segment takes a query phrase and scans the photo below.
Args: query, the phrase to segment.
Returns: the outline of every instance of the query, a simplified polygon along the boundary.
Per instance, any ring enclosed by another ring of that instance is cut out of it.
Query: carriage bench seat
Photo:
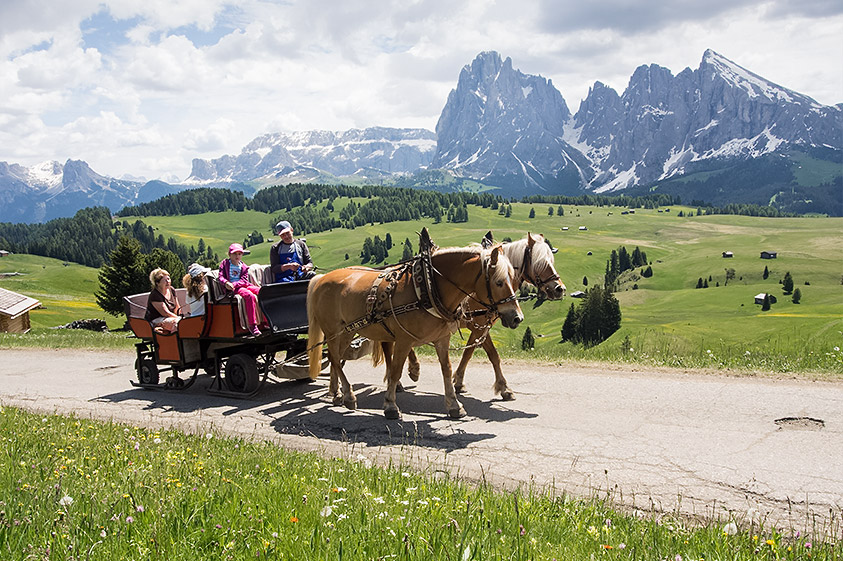
[[[215,304],[226,304],[235,303],[237,308],[238,326],[240,330],[248,331],[248,323],[246,315],[245,306],[241,297],[227,292],[219,282],[219,270],[212,270],[205,275],[206,284],[208,288],[208,302]],[[271,273],[269,265],[263,265],[255,264],[249,266],[248,278],[251,283],[261,287],[274,282],[274,275]],[[265,320],[262,314],[260,305],[258,306],[259,320],[262,324]]]

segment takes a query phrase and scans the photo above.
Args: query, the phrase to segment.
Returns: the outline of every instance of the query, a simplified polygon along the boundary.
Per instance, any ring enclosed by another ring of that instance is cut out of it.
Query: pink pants
[[[261,288],[252,284],[245,280],[241,280],[234,283],[234,293],[240,295],[243,300],[245,307],[247,319],[250,328],[259,324],[257,310],[257,296]]]

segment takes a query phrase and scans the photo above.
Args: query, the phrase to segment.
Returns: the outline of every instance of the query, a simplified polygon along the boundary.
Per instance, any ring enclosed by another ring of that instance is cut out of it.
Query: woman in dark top
[[[153,287],[149,295],[146,315],[146,319],[152,323],[155,328],[159,327],[166,332],[175,332],[181,318],[179,314],[179,306],[174,289],[172,287],[169,273],[165,269],[157,268],[151,272],[149,277]]]

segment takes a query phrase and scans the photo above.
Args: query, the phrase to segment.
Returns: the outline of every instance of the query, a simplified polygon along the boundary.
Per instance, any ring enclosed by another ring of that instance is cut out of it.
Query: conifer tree
[[[799,304],[801,300],[801,290],[798,288],[796,288],[793,293],[792,300],[793,304]]]
[[[531,331],[531,328],[528,326],[525,331],[524,335],[522,339],[521,346],[522,350],[530,350],[534,349],[535,345],[535,339]]]
[[[783,287],[784,294],[792,294],[794,287],[794,282],[790,272],[786,272],[782,283]]]
[[[102,266],[98,276],[100,287],[95,296],[98,306],[106,312],[114,316],[118,316],[124,313],[123,297],[144,292],[150,291],[148,275],[149,271],[145,270],[145,265],[139,242],[131,237],[124,236],[119,238],[117,246],[112,252],[109,259],[110,263]]]

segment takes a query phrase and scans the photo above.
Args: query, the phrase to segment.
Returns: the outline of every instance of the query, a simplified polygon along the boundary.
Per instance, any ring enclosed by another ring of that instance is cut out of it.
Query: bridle
[[[471,299],[484,309],[475,311],[472,315],[484,315],[490,313],[497,314],[500,306],[517,300],[517,295],[514,288],[510,295],[498,300],[493,299],[491,284],[491,277],[498,264],[491,264],[491,256],[484,256],[481,262],[481,269],[474,281],[475,285],[481,274],[484,275],[485,286],[487,291],[488,303],[478,299],[475,295],[464,290],[444,275],[431,264],[431,270],[452,285],[459,291],[465,295],[467,299]],[[458,317],[461,313],[462,303],[456,310],[455,315]]]
[[[528,244],[525,250],[520,271],[520,275],[523,279],[528,281],[538,289],[543,291],[543,285],[547,284],[551,282],[561,280],[560,276],[552,267],[553,274],[546,279],[542,279],[537,275],[531,276],[531,272],[533,268],[532,251],[532,247]]]

